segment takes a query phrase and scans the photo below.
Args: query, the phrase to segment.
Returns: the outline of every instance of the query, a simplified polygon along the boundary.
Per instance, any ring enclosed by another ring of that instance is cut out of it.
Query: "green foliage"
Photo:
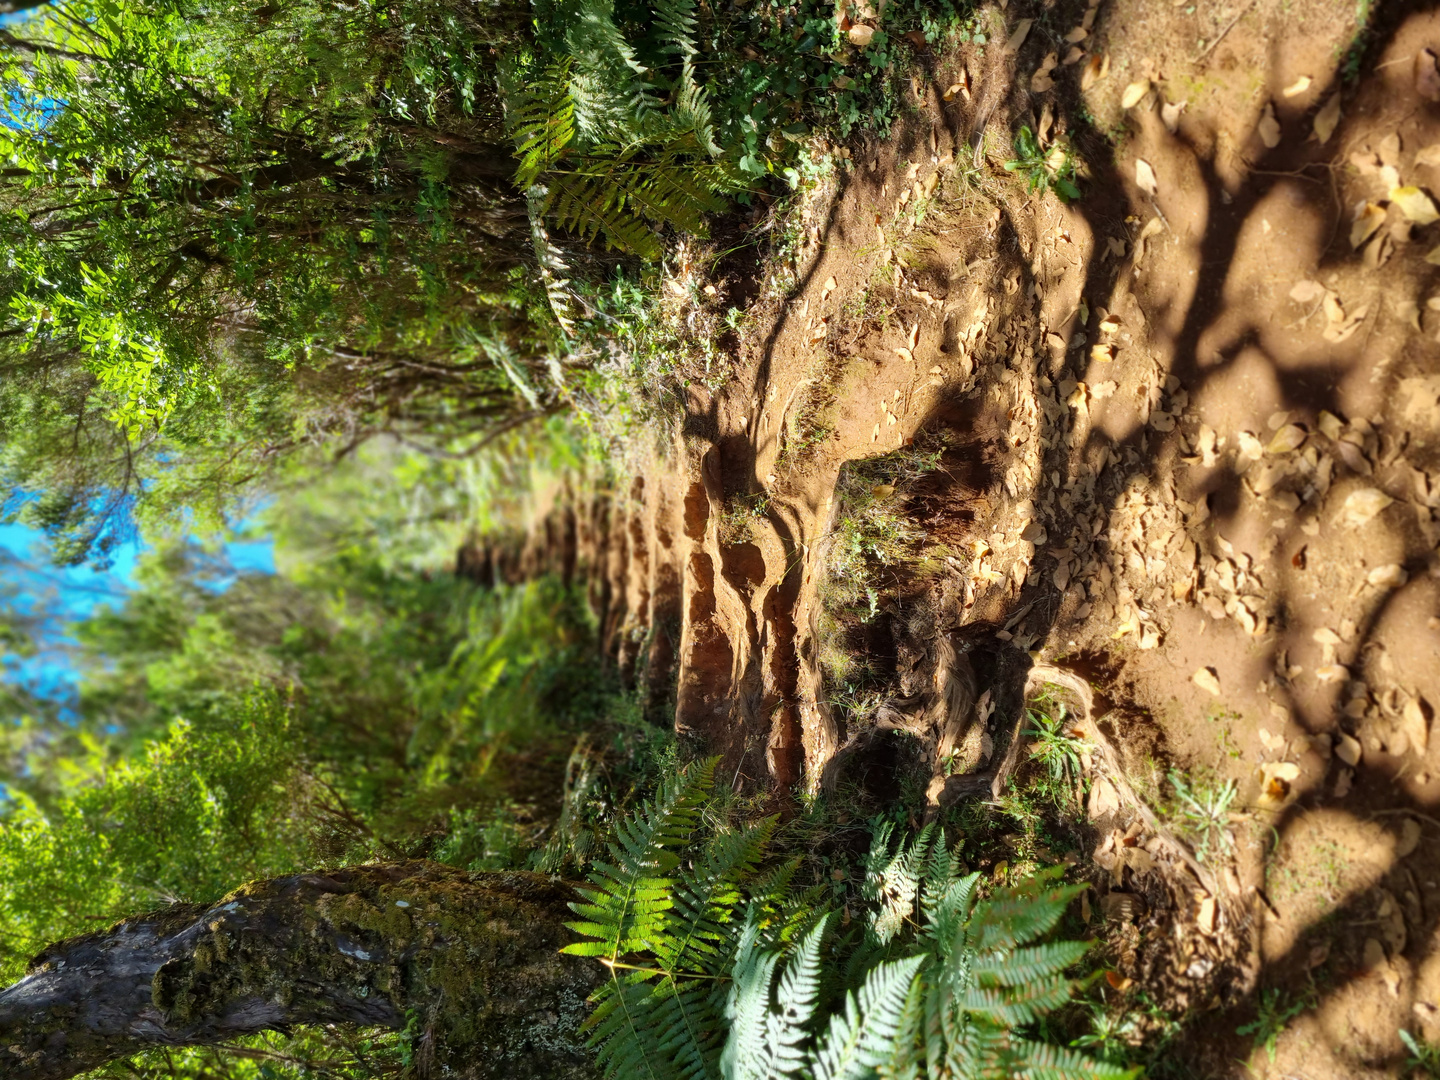
[[[231,704],[221,723],[176,721],[163,737],[147,745],[142,753],[106,767],[94,780],[83,767],[48,809],[14,787],[0,809],[0,969],[0,978],[10,982],[44,944],[179,899],[209,902],[242,881],[301,869],[309,852],[295,760],[289,748],[293,719],[286,702],[271,694],[255,694]]]
[[[1286,1003],[1286,993],[1278,988],[1271,988],[1261,992],[1258,999],[1256,1019],[1237,1028],[1236,1034],[1253,1036],[1255,1049],[1263,1047],[1271,1064],[1275,1061],[1278,1038],[1288,1023],[1311,1006],[1312,1002],[1304,998]]]
[[[1064,731],[1068,721],[1067,708],[1051,687],[1031,702],[1027,709],[1027,715],[1034,727],[1025,732],[1032,739],[1031,756],[1045,767],[1049,792],[1058,805],[1064,806],[1072,796],[1076,784],[1082,781],[1081,755],[1086,749],[1086,743]]]
[[[1079,889],[1058,884],[1059,869],[1040,872],[1018,886],[985,890],[929,827],[909,844],[892,845],[893,825],[876,821],[866,867],[864,940],[833,938],[833,917],[791,884],[794,863],[769,876],[756,873],[774,821],[695,842],[716,763],[709,760],[668,783],[655,800],[618,827],[608,863],[597,863],[571,926],[585,938],[564,951],[596,957],[610,969],[612,979],[596,994],[591,1036],[608,1076],[761,1078],[959,1077],[1120,1077],[1134,1074],[1030,1038],[1023,1031],[1070,998],[1073,983],[1063,975],[1089,948],[1083,942],[1043,942]]]
[[[1205,778],[1188,778],[1179,770],[1171,769],[1167,777],[1175,793],[1173,816],[1180,828],[1193,841],[1197,859],[1207,861],[1214,855],[1224,856],[1232,849],[1233,842],[1229,829],[1229,812],[1239,792],[1235,781],[1221,781]]]
[[[1014,139],[1016,158],[1005,162],[1003,167],[1024,179],[1030,192],[1038,192],[1042,195],[1053,190],[1063,203],[1080,198],[1081,193],[1075,181],[1078,166],[1067,146],[1057,143],[1047,151],[1042,150],[1034,133],[1028,126],[1022,126]]]
[[[1406,1068],[1429,1080],[1440,1080],[1440,1046],[1417,1038],[1408,1031],[1401,1029],[1397,1032],[1407,1052]]]

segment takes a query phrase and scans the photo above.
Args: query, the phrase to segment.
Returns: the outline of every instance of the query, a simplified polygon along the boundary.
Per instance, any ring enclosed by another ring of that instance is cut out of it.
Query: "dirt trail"
[[[887,729],[907,731],[936,762],[930,796],[939,803],[984,792],[1015,755],[1009,742],[1031,662],[1055,663],[1086,678],[1124,778],[1091,789],[1096,900],[1120,973],[1199,1021],[1191,1075],[1349,1077],[1399,1075],[1401,1027],[1440,1040],[1440,752],[1428,733],[1440,696],[1440,295],[1440,226],[1422,201],[1440,191],[1440,15],[1421,5],[1387,4],[1362,28],[1351,4],[1268,0],[1206,8],[1108,0],[1100,6],[990,11],[992,44],[921,56],[906,122],[884,145],[852,145],[847,166],[806,193],[791,278],[759,281],[730,381],[715,394],[694,386],[676,446],[638,468],[633,489],[570,517],[568,562],[603,566],[597,597],[612,655],[652,688],[674,673],[677,729],[698,746],[723,755],[736,787],[812,793],[883,749]],[[938,447],[943,467],[873,500],[889,499],[934,545],[924,572],[884,575],[863,618],[826,611],[851,463]],[[1163,801],[1169,762],[1212,790],[1235,780],[1233,858],[1214,854],[1199,875],[1151,839],[1159,826],[1115,790]],[[1001,167],[1022,124],[1086,161],[1079,202],[1031,192]],[[882,701],[840,703],[821,656],[837,642],[866,649],[892,689]],[[1263,993],[1304,1005],[1279,1034],[1274,1061],[1233,1032]]]

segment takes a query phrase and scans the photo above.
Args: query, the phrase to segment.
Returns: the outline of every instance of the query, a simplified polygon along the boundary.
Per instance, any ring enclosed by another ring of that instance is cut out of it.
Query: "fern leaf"
[[[754,872],[778,822],[778,817],[771,817],[750,828],[718,837],[708,845],[705,855],[681,881],[676,889],[671,931],[655,953],[661,965],[673,972],[697,970],[713,974],[714,962],[702,962],[718,955],[718,945],[726,940],[722,927],[730,922],[741,901],[739,883]]]
[[[676,850],[684,846],[697,826],[700,803],[712,787],[718,757],[692,765],[685,774],[666,783],[654,803],[647,803],[640,814],[617,825],[615,841],[608,848],[614,863],[596,863],[587,886],[578,890],[585,900],[570,905],[582,921],[566,924],[575,932],[594,939],[607,948],[595,953],[592,943],[574,943],[562,951],[606,957],[611,963],[628,954],[649,948],[665,925],[663,916],[673,905],[673,882],[668,875],[680,864]]]
[[[1016,1039],[1009,1048],[1011,1076],[1037,1080],[1131,1080],[1141,1074],[1140,1068],[1128,1069],[1101,1062],[1064,1047]]]
[[[846,995],[844,1015],[833,1015],[829,1027],[814,1056],[813,1073],[815,1080],[863,1080],[887,1059],[903,1020],[911,983],[926,957],[916,956],[879,965],[869,973],[857,996],[853,991]]]
[[[1089,950],[1089,943],[1068,941],[1047,944],[991,954],[975,959],[971,965],[971,976],[981,980],[990,979],[1003,986],[1019,986],[1055,976],[1080,959]]]

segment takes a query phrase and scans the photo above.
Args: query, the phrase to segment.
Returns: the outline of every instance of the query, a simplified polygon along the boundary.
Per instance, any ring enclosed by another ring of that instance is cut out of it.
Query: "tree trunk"
[[[25,977],[0,993],[0,1078],[60,1080],[152,1046],[213,1044],[246,1034],[310,1023],[404,1026],[414,1017],[418,1070],[471,1078],[578,1080],[595,1075],[578,1029],[586,1013],[585,999],[604,974],[594,962],[557,955],[570,936],[563,926],[574,892],[565,884],[531,873],[469,874],[429,863],[411,862],[300,875],[249,884],[213,905],[180,904],[48,947],[36,958]]]

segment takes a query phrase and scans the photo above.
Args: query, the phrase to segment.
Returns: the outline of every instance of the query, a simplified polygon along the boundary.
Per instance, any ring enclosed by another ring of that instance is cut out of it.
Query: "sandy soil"
[[[1092,736],[1115,751],[1110,778],[1097,751],[1089,806],[1095,930],[1107,939],[1116,979],[1186,1018],[1173,1075],[1332,1078],[1402,1075],[1401,1028],[1440,1041],[1440,751],[1429,733],[1440,695],[1440,224],[1432,202],[1440,188],[1440,15],[1417,4],[1379,5],[1362,27],[1352,3],[1298,0],[1182,6],[1147,0],[988,9],[991,44],[919,55],[905,118],[889,141],[840,147],[841,165],[775,225],[795,241],[772,263],[678,261],[676,304],[747,311],[722,388],[692,387],[681,432],[638,468],[633,488],[596,519],[571,520],[567,550],[597,559],[612,652],[656,683],[674,674],[681,735],[725,757],[737,785],[803,798],[876,753],[885,728],[905,730],[933,760],[932,803],[982,795],[1007,767],[1028,669],[1041,663],[1082,676],[1096,692]],[[940,447],[942,468],[871,491],[924,535],[909,564],[884,569],[865,618],[827,609],[827,583],[856,463],[896,461]],[[1238,785],[1228,821],[1234,849],[1197,862],[1142,806],[1164,794],[1170,765],[1201,786]],[[1082,160],[1081,199],[1068,205],[1002,168],[1021,124]],[[821,659],[838,645],[863,656],[891,689],[868,704],[840,703]],[[1306,1006],[1287,1021],[1271,1056],[1235,1032],[1273,994]]]

